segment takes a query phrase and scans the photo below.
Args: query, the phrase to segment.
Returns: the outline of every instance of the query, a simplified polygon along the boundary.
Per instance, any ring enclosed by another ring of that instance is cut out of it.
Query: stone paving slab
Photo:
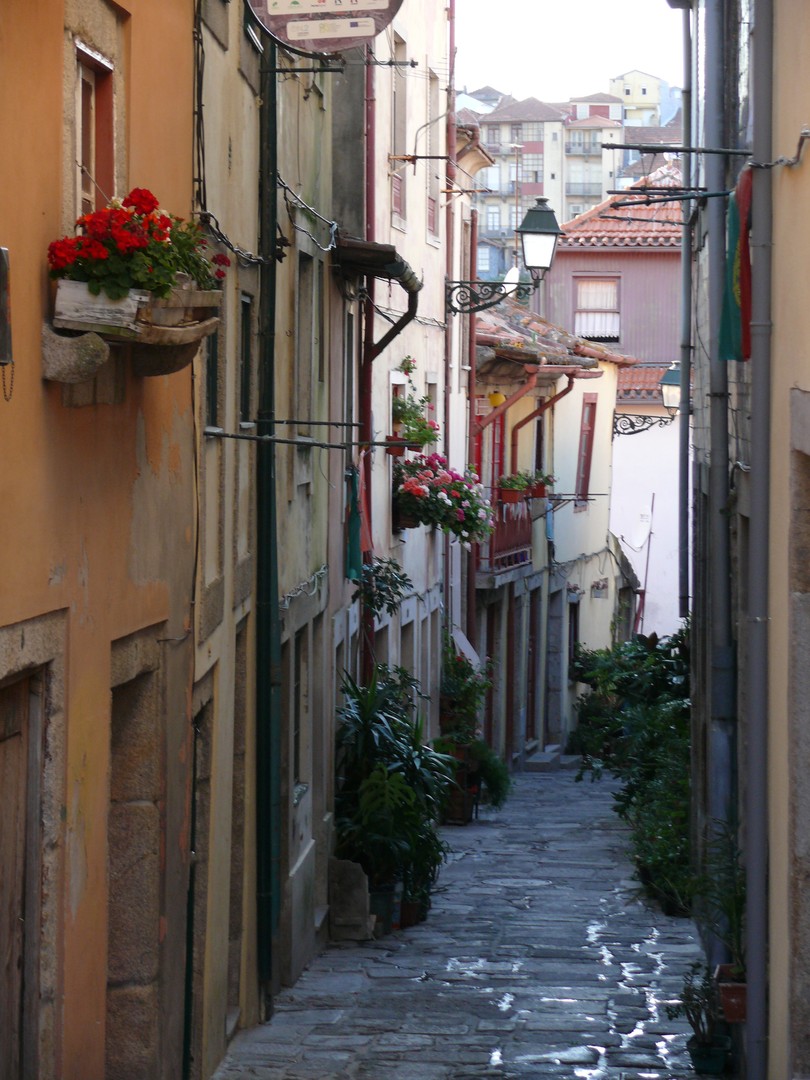
[[[666,916],[641,898],[626,853],[624,828],[612,809],[612,783],[576,784],[570,771],[524,773],[515,777],[512,795],[501,812],[482,807],[479,819],[467,826],[442,829],[454,852],[441,874],[428,921],[370,943],[343,943],[327,948],[293,986],[276,997],[274,1016],[265,1025],[237,1035],[213,1080],[447,1080],[573,1078],[580,1080],[684,1080],[695,1075],[684,1050],[689,1031],[684,1022],[667,1020],[664,1005],[678,993],[685,970],[701,954],[691,921]]]

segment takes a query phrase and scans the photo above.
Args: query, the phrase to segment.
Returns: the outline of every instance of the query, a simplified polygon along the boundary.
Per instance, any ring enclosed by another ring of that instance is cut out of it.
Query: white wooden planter
[[[192,286],[174,288],[167,298],[158,298],[146,291],[132,290],[120,300],[111,300],[103,293],[93,296],[84,282],[60,280],[57,286],[53,323],[54,328],[96,333],[110,343],[132,343],[132,371],[138,375],[155,375],[172,373],[190,363],[202,338],[215,332],[218,326],[221,292],[214,290],[200,290]]]

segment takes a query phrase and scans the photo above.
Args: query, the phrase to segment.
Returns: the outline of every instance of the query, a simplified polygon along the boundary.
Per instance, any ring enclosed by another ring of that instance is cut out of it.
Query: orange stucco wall
[[[13,393],[0,403],[0,537],[4,573],[0,597],[0,626],[10,626],[56,610],[66,611],[63,818],[61,923],[56,951],[63,997],[54,1053],[56,1075],[84,1080],[104,1076],[107,898],[107,838],[111,643],[147,626],[163,625],[174,649],[162,675],[168,716],[162,816],[165,830],[161,912],[169,929],[163,947],[164,968],[181,968],[169,977],[182,1002],[183,911],[183,826],[187,800],[184,756],[192,650],[187,637],[192,592],[194,539],[191,368],[168,377],[136,379],[126,365],[122,403],[66,407],[61,386],[41,379],[41,321],[49,317],[51,287],[45,267],[47,243],[65,232],[65,188],[72,176],[63,148],[65,60],[73,31],[91,39],[94,8],[113,9],[101,0],[67,4],[5,0],[0,6],[0,131],[5,149],[0,184],[0,244],[10,252],[14,371]],[[193,77],[192,4],[186,0],[134,0],[119,7],[126,105],[122,136],[128,186],[151,187],[167,210],[187,218],[191,207]],[[172,1017],[164,1043],[177,1046],[177,1020]]]

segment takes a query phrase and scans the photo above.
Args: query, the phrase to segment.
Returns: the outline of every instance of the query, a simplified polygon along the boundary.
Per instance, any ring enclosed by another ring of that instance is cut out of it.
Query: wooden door
[[[29,680],[24,678],[0,690],[0,1004],[0,1077],[17,1080],[22,1074],[24,968],[25,964],[25,929],[27,793]]]

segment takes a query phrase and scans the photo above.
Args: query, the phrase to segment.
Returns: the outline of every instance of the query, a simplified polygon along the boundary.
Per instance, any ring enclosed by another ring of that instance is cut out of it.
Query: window
[[[218,334],[214,333],[206,337],[206,427],[217,427],[219,418],[218,399],[219,377],[219,347]]]
[[[76,45],[77,68],[76,103],[77,216],[89,213],[104,206],[115,193],[114,156],[114,133],[112,63],[103,56],[77,40]]]
[[[512,124],[510,131],[511,139],[513,143],[519,143],[523,137],[523,131],[522,124]]]
[[[434,156],[438,155],[440,148],[440,126],[438,122],[440,114],[440,89],[439,80],[435,73],[431,72],[429,78],[429,114],[428,135],[428,154]],[[438,162],[427,160],[427,231],[432,236],[439,236],[439,218],[438,211],[440,187]]]
[[[252,420],[251,409],[252,348],[252,298],[246,294],[242,294],[241,298],[240,347],[240,422],[249,424]]]
[[[647,88],[642,86],[641,91],[642,96],[646,96],[647,94]]]
[[[625,96],[631,96],[631,88],[627,87],[625,89]]]
[[[407,59],[405,42],[396,35],[394,47],[394,59],[397,63],[392,70],[392,116],[393,154],[404,155],[409,152],[406,144],[407,132],[407,80],[404,74]],[[392,175],[391,204],[391,213],[404,219],[407,211],[406,194],[407,170],[402,162],[394,162],[398,170]]]
[[[477,251],[477,268],[479,272],[487,272],[491,269],[490,264],[490,256],[491,250],[488,245],[479,245]]]
[[[501,219],[500,210],[500,206],[491,204],[486,206],[486,227],[488,231],[496,231],[500,229],[500,223]]]
[[[583,399],[583,404],[577,462],[577,470],[575,488],[575,495],[578,503],[584,503],[588,496],[594,437],[596,408],[598,399],[596,394],[584,394]]]
[[[315,269],[313,257],[303,252],[299,252],[298,267],[297,321],[296,348],[296,377],[295,414],[298,435],[311,435],[310,421],[313,409],[313,393],[314,341],[316,336],[314,287],[315,279]]]
[[[496,125],[486,125],[485,132],[486,130],[486,141],[491,144],[499,144],[500,140],[500,129],[499,125]]]
[[[576,302],[574,325],[575,333],[590,340],[602,342],[619,342],[620,335],[619,277],[608,278],[575,278]]]

